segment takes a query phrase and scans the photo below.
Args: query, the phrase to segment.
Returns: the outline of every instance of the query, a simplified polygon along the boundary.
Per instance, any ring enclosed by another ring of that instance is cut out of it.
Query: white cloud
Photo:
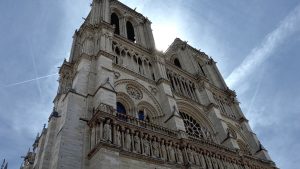
[[[247,77],[266,60],[270,57],[275,50],[280,47],[279,45],[283,42],[290,36],[296,32],[299,31],[300,23],[300,5],[298,5],[279,25],[277,28],[267,35],[261,44],[252,50],[250,54],[246,57],[240,65],[236,68],[233,71],[226,79],[227,84],[231,87],[235,87],[242,82]]]

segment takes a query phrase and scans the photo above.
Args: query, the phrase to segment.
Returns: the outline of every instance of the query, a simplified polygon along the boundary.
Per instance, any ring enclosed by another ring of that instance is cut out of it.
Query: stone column
[[[181,133],[180,137],[184,137],[184,135],[182,132],[185,132],[184,122],[183,121],[179,114],[179,113],[176,101],[173,96],[172,90],[171,89],[170,82],[167,78],[166,71],[163,58],[159,57],[157,57],[158,61],[157,60],[154,66],[154,67],[158,72],[157,71],[158,82],[158,86],[159,102],[163,104],[161,106],[165,115],[164,122],[170,129],[182,131],[180,132]]]

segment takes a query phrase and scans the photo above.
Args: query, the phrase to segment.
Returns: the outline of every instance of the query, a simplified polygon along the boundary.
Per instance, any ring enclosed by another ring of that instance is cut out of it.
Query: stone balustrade
[[[122,114],[118,114],[113,108],[107,105],[101,104],[95,111],[91,119],[88,123],[90,130],[90,152],[88,155],[89,158],[93,157],[98,151],[100,147],[105,147],[112,148],[129,156],[137,156],[144,159],[161,163],[165,163],[170,165],[174,165],[174,168],[180,168],[185,167],[209,169],[270,169],[270,162],[263,161],[247,156],[242,155],[237,151],[231,150],[223,146],[210,142],[204,140],[194,139],[182,136],[182,133],[171,130],[158,125],[145,122],[133,117]]]

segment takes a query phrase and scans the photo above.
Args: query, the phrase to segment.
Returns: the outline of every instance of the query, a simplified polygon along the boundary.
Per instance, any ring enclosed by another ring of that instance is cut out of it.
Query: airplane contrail
[[[285,19],[281,22],[277,28],[267,35],[260,45],[253,49],[250,54],[246,57],[240,65],[236,68],[233,71],[226,79],[227,85],[228,83],[230,87],[235,87],[242,83],[248,75],[252,73],[265,61],[270,58],[273,52],[278,49],[281,43],[285,41],[288,37],[295,33],[299,31],[300,21],[300,4],[296,6],[294,10],[289,13]]]
[[[43,76],[28,80],[20,82],[18,82],[6,85],[1,85],[0,88],[6,88],[19,85],[27,83],[41,79],[48,78],[49,77],[58,75],[58,73],[54,73],[56,74],[52,74],[44,76]]]

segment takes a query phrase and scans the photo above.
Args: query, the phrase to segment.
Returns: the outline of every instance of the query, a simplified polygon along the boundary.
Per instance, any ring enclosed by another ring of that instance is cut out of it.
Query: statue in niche
[[[145,134],[143,141],[144,155],[150,156],[150,143],[148,139],[148,134]]]
[[[165,145],[165,141],[163,139],[161,142],[161,157],[163,160],[167,160],[167,153]]]
[[[157,141],[157,139],[155,136],[152,143],[153,153],[153,157],[155,158],[159,158],[159,145]]]
[[[219,167],[219,169],[224,169],[224,166],[221,160],[220,154],[219,156],[218,154],[216,159]]]
[[[218,166],[217,162],[215,158],[215,156],[214,154],[211,158],[213,168],[218,168]]]
[[[140,140],[139,133],[137,130],[134,137],[134,149],[136,153],[141,153],[141,149]]]
[[[103,137],[104,141],[110,142],[111,144],[112,140],[112,134],[110,122],[110,119],[107,119],[106,123],[104,125],[103,133]]]
[[[125,138],[125,148],[124,146],[125,150],[130,151],[131,149],[131,140],[132,142],[130,133],[129,129],[126,129]]]
[[[188,158],[190,163],[193,164],[195,163],[192,150],[191,151],[191,147],[192,146],[188,145],[187,150],[186,148]]]
[[[207,166],[208,169],[212,169],[213,167],[211,160],[210,156],[209,158],[209,153],[208,153],[204,156]]]
[[[175,162],[175,151],[174,150],[172,141],[170,141],[169,146],[167,148],[169,156],[169,161],[171,162]]]
[[[204,169],[206,169],[206,162],[204,157],[201,151],[199,154],[199,158],[201,165]]]
[[[120,138],[122,138],[120,130],[120,126],[117,126],[116,129],[116,142],[117,146],[119,146],[120,148],[121,144],[122,139]]]
[[[183,157],[181,149],[180,151],[180,147],[177,143],[176,148],[176,160],[178,164],[182,164],[183,162]]]
[[[192,151],[195,162],[196,165],[200,165],[200,162],[198,154],[195,150],[194,146],[192,150]]]

